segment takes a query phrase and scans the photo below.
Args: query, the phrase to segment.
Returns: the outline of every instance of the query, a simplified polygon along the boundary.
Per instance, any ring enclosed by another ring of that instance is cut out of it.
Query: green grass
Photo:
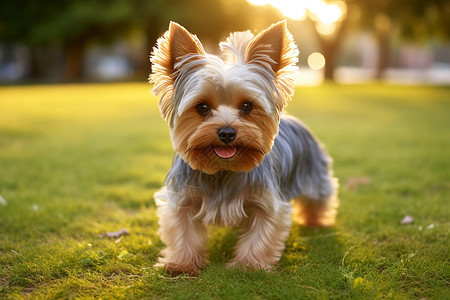
[[[152,267],[163,245],[157,234],[157,220],[152,194],[160,187],[171,164],[172,152],[167,126],[159,116],[156,99],[151,94],[149,84],[121,84],[0,87],[0,194],[8,204],[0,203],[0,298],[107,298],[236,299],[332,299],[337,298],[450,299],[449,233],[450,191],[450,89],[434,87],[404,87],[377,85],[349,86],[330,85],[298,89],[287,111],[304,120],[327,146],[335,161],[335,173],[340,179],[341,204],[336,226],[330,229],[309,230],[294,224],[281,261],[273,272],[226,270],[225,263],[231,255],[236,234],[224,228],[211,228],[209,247],[211,262],[196,279],[183,276],[173,278]],[[131,234],[115,241],[98,235],[126,227]],[[399,225],[405,215],[415,216],[414,224]]]

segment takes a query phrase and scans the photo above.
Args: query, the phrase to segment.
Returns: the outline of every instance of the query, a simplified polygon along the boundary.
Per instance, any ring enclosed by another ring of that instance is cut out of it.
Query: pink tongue
[[[216,155],[220,157],[220,158],[227,159],[233,157],[236,153],[237,152],[237,148],[235,147],[214,147],[213,149]]]

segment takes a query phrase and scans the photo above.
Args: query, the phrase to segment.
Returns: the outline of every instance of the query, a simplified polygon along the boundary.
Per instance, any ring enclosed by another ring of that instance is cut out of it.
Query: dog
[[[290,229],[293,209],[293,219],[305,226],[329,226],[335,224],[338,184],[331,168],[332,161],[322,145],[299,119],[281,113],[294,93],[295,83],[294,76],[298,59],[298,50],[284,20],[267,28],[255,36],[249,31],[231,33],[225,41],[220,43],[221,57],[207,54],[198,38],[179,24],[171,22],[165,34],[158,39],[150,57],[152,72],[149,78],[156,96],[161,95],[158,108],[170,127],[170,135],[175,154],[172,167],[166,177],[164,187],[155,194],[160,227],[158,232],[166,246],[156,266],[163,268],[173,275],[184,274],[197,275],[207,262],[207,224],[213,224],[239,229],[240,234],[231,261],[226,265],[230,268],[261,269],[269,270],[280,260]]]

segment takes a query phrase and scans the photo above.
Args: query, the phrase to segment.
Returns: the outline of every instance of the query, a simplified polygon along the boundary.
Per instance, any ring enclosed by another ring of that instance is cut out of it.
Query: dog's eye
[[[247,114],[250,113],[253,107],[253,104],[250,102],[245,102],[240,108],[240,109],[242,112]]]
[[[196,108],[197,112],[202,115],[207,115],[210,111],[210,107],[207,105],[203,103],[196,106]]]

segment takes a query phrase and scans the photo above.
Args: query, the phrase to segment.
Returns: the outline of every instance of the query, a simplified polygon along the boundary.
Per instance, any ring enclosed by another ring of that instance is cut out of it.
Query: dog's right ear
[[[179,70],[183,64],[193,60],[199,59],[199,55],[204,56],[205,54],[204,48],[196,36],[190,33],[182,26],[174,22],[170,22],[169,28],[162,37],[158,38],[156,46],[153,49],[150,59],[152,66],[152,72],[148,80],[154,85],[152,92],[157,95],[163,92],[159,103],[160,111],[165,120],[169,122],[171,120],[173,112],[173,104],[172,100],[174,90],[173,86],[176,78],[179,74]]]

